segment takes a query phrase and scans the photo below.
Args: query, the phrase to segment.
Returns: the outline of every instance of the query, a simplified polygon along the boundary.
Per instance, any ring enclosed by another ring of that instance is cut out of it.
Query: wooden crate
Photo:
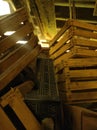
[[[63,40],[61,39],[64,34],[68,29],[69,28],[72,26],[77,27],[75,28],[83,29],[89,31],[89,30],[92,31],[97,31],[97,26],[95,26],[95,25],[83,22],[81,22],[78,20],[72,19],[68,19],[70,20],[67,20],[63,27],[61,29],[50,42],[50,44],[51,48],[54,44],[57,44],[55,43],[59,40]],[[82,33],[81,35],[83,35]],[[91,36],[90,35],[90,37],[91,37]],[[61,38],[60,39],[60,37],[61,37]]]
[[[34,35],[33,31],[33,27],[31,23],[30,23],[28,19],[28,15],[26,9],[24,8],[22,8],[11,14],[6,17],[2,17],[4,18],[0,19],[0,28],[1,26],[0,34],[1,38],[0,36],[0,90],[1,90],[9,84],[23,69],[31,62],[33,62],[40,52],[41,51],[41,47],[38,44],[38,40],[37,36]],[[9,36],[5,36],[4,33],[8,31],[16,31],[11,35]],[[25,40],[28,42],[25,44],[20,44],[16,42],[20,40]]]
[[[64,62],[64,64],[59,66],[60,67],[56,69],[57,75],[58,86],[60,95],[62,100],[64,100],[66,102],[84,102],[84,101],[91,102],[96,102],[97,100],[97,58],[84,58],[80,59],[81,58],[77,59],[69,59],[69,60]]]
[[[56,74],[58,82],[59,92],[61,99],[66,103],[72,103],[70,104],[77,102],[75,103],[84,102],[96,102],[97,100],[97,75],[97,26],[95,25],[82,22],[81,22],[77,20],[68,20],[63,27],[51,41],[50,44],[50,49],[49,53],[54,62]]]
[[[41,127],[39,123],[33,114],[29,109],[25,103],[24,103],[22,94],[20,92],[16,87],[15,89],[11,89],[11,90],[1,97],[0,106],[0,113],[1,119],[0,117],[0,122],[2,122],[1,126],[0,127],[0,128],[4,130],[8,129],[8,128],[12,130],[15,130],[19,127],[14,125],[16,124],[13,124],[13,120],[17,119],[15,117],[11,118],[9,117],[8,113],[6,113],[5,109],[3,109],[7,106],[9,106],[11,108],[12,112],[12,113],[14,112],[18,118],[19,120],[23,125],[25,129],[30,130],[41,130]],[[15,116],[14,115],[10,113],[9,113],[11,116]],[[6,121],[6,126],[5,124]],[[6,110],[8,111],[8,109]]]
[[[50,52],[50,56],[54,61],[54,65],[56,65],[61,62],[67,59],[78,57],[97,57],[97,51],[96,53],[97,45],[97,26],[95,25],[85,23],[77,21],[78,20],[71,20],[67,21],[63,28],[59,32],[51,42]]]

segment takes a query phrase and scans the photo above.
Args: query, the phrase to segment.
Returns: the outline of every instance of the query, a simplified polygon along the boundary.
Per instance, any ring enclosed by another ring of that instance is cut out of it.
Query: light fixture
[[[13,34],[14,33],[16,32],[14,31],[7,31],[3,34],[6,36],[9,36]]]
[[[71,51],[70,50],[66,50],[67,53]]]
[[[41,47],[45,48],[49,48],[49,44],[43,43],[42,42]]]
[[[90,39],[90,40],[95,41],[97,42],[97,39],[91,38]]]
[[[65,43],[69,43],[71,41],[69,40]]]
[[[24,23],[25,22],[21,22],[22,26]]]
[[[47,41],[48,40],[43,39],[39,41],[38,44],[42,46],[41,47],[45,48],[49,48],[50,47]]]
[[[25,44],[29,41],[22,40],[20,40],[15,43],[19,44]]]

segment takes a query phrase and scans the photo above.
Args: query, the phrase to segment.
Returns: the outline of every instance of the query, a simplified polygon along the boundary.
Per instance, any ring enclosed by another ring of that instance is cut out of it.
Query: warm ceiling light
[[[16,32],[14,31],[8,31],[4,33],[5,36],[9,36],[13,34],[14,33]]]
[[[25,22],[21,22],[22,26],[24,23]]]
[[[65,43],[69,43],[71,41],[69,40]]]
[[[47,40],[43,39],[39,41],[43,42],[47,42]]]
[[[15,43],[19,44],[25,44],[29,41],[22,40],[20,40]]]
[[[0,15],[4,15],[12,13],[10,11],[10,8],[8,2],[0,0]]]
[[[41,47],[48,48],[49,48],[49,44],[43,43],[42,42]]]
[[[97,39],[90,38],[90,40],[95,41],[97,42]]]
[[[41,47],[48,48],[50,47],[48,43],[47,44],[47,40],[43,39],[41,40],[37,43],[41,45]]]
[[[66,50],[67,53],[71,51],[70,50]]]

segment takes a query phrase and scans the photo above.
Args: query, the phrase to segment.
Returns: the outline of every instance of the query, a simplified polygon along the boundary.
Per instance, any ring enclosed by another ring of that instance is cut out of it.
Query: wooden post
[[[65,81],[66,93],[66,95],[69,95],[65,98],[69,101],[71,100],[71,96],[70,83],[70,78],[69,71],[70,71],[68,66],[65,66],[64,68],[64,72],[66,76]]]

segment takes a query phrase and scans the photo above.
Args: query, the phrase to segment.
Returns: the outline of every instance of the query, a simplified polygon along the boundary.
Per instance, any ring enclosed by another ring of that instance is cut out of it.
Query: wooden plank
[[[7,106],[8,104],[9,106],[10,101],[11,103],[13,99],[16,95],[19,99],[23,100],[24,99],[23,96],[19,90],[20,89],[15,88],[11,88],[8,92],[1,97],[1,101],[0,104],[3,108]]]
[[[19,9],[15,12],[9,15],[4,17],[5,18],[0,19],[0,34],[1,36],[4,32],[9,31],[14,31],[18,28],[19,28],[21,22],[27,21],[28,17],[28,15],[25,9],[26,8],[23,8]]]
[[[87,67],[96,67],[97,65],[97,58],[73,58],[75,59],[70,59],[67,61],[63,60],[65,61],[60,64],[60,62],[56,67],[55,71],[57,74],[60,70],[64,69],[65,66],[67,66],[71,68],[82,67],[80,68]]]
[[[17,41],[22,39],[26,36],[28,36],[26,35],[32,32],[32,28],[30,23],[28,23],[19,29],[12,35],[6,38],[1,41],[0,42],[0,53],[2,53],[11,47],[16,44]]]
[[[81,93],[81,92],[76,93],[72,93],[71,96],[71,101],[75,101],[86,100],[93,100],[91,101],[96,100],[97,100],[97,92],[95,91],[93,92],[85,92]],[[67,98],[68,98],[68,97],[67,96]]]
[[[66,60],[72,57],[73,55],[74,57],[74,51],[71,50],[71,51],[62,55],[56,59],[54,61],[54,66],[58,65],[60,63],[65,61],[63,60]]]
[[[21,46],[16,49],[6,57],[1,60],[0,63],[0,73],[2,73],[12,65],[13,62],[14,64],[17,60],[21,59],[19,58],[21,57],[26,54],[26,53],[30,51],[35,47],[36,43],[32,43],[35,42],[33,40],[35,39],[31,38],[29,42],[26,44]]]
[[[97,90],[97,81],[84,81],[80,82],[71,82],[70,85],[70,89],[71,91],[76,90],[89,90],[87,89],[91,90],[94,90],[94,92],[96,88]]]
[[[23,102],[24,101],[20,99],[15,96],[13,99],[13,102],[9,104],[16,114],[27,130],[41,130],[41,127],[39,123],[34,116],[32,112],[28,109],[27,105]]]
[[[51,54],[53,55],[49,56],[53,59],[57,58],[59,56],[64,53],[69,49],[71,49],[71,47],[75,46],[76,49],[76,46],[79,46],[80,49],[81,45],[83,47],[91,47],[91,49],[95,49],[96,51],[97,46],[97,42],[84,39],[78,38],[72,38],[69,43],[65,43],[67,41],[64,41],[64,44],[63,43],[61,48],[61,43],[60,42],[55,45],[55,46],[51,48]],[[94,53],[94,51],[90,50],[90,51]],[[87,55],[87,52],[84,54]],[[82,54],[83,55],[84,55],[83,51]],[[57,49],[56,47],[57,45]],[[89,54],[91,54],[90,52]]]
[[[77,35],[89,38],[95,38],[96,39],[97,38],[97,34],[96,34],[92,32],[91,31],[97,31],[97,26],[95,26],[95,25],[82,22],[81,22],[77,20],[70,20],[66,21],[66,22],[63,27],[51,41],[50,44],[51,47],[55,42],[56,41],[60,38],[59,37],[63,36],[62,35],[70,26],[75,27],[73,26],[81,28],[84,30],[79,29],[75,29],[75,33],[74,31],[75,35]],[[90,31],[84,31],[87,29],[88,30],[92,30]]]
[[[85,69],[87,70],[83,69],[81,70],[71,70],[67,73],[65,73],[65,72],[61,74],[57,74],[58,80],[58,82],[62,82],[66,81],[66,79],[67,77],[78,80],[78,79],[82,80],[81,79],[89,81],[89,80],[93,80],[97,78],[97,69]]]
[[[93,33],[93,32],[79,29],[73,29],[74,33],[73,31],[74,35],[83,37],[88,38],[92,38],[97,39],[97,33]]]
[[[21,57],[24,55],[26,54],[24,53],[28,53],[26,52],[31,51],[29,49],[25,48],[27,46],[22,46],[17,49],[12,53],[10,54],[12,55],[8,55],[6,59],[5,57],[0,64],[0,73],[2,73],[7,69]],[[4,59],[5,59],[5,60],[4,61]]]
[[[56,65],[67,60],[67,59],[72,58],[76,56],[77,57],[81,57],[79,56],[84,57],[95,57],[96,59],[97,55],[97,51],[87,49],[86,47],[86,49],[83,47],[74,46],[68,53],[65,53],[56,59],[54,61],[54,65]]]
[[[60,97],[62,101],[64,104],[64,105],[68,104],[69,105],[80,105],[82,102],[83,104],[90,103],[96,103],[97,102],[97,98],[92,99],[88,99],[84,100],[85,99],[81,100],[75,100],[77,99],[73,100],[72,99],[72,95],[69,95],[63,92],[60,92]],[[96,94],[95,92],[94,94]],[[81,96],[83,96],[82,94]],[[93,93],[92,92],[92,94],[93,94]],[[67,96],[66,97],[66,95],[67,95]],[[79,96],[80,96],[80,95],[79,94]],[[96,96],[95,95],[95,97],[96,97]]]
[[[32,51],[28,52],[22,57],[13,64],[5,71],[3,71],[5,72],[0,75],[0,90],[4,88],[12,79],[14,79],[17,74],[20,74],[18,73],[28,65],[26,64],[28,64],[38,55],[41,50],[40,46],[36,46],[38,47],[35,47]]]
[[[88,49],[86,47],[86,49],[81,47],[73,46],[75,47],[71,50],[74,51],[75,54],[73,55],[75,56],[88,57],[95,57],[96,59],[97,55],[97,51]]]
[[[83,22],[81,22],[78,20],[72,20],[71,23],[72,21],[72,25],[77,27],[89,30],[93,31],[97,31],[97,26],[95,25]]]
[[[87,70],[84,69],[82,70],[69,70],[71,71],[67,74],[65,74],[65,76],[68,75],[71,77],[69,78],[86,78],[84,77],[90,78],[97,77],[97,69],[85,69]]]
[[[94,100],[82,100],[78,101],[80,100],[76,101],[67,101],[69,102],[63,101],[64,104],[73,105],[88,104],[92,103],[90,104],[95,103],[97,102],[97,99]],[[94,108],[94,110],[95,110],[95,109]]]
[[[50,47],[54,45],[54,44],[61,36],[71,25],[70,26],[71,21],[69,19],[68,22],[67,20],[62,28],[55,36],[50,42]]]
[[[20,120],[23,124],[27,130],[31,130],[33,129],[40,130],[41,127],[39,123],[36,119],[32,113],[28,108],[26,104],[23,102],[23,98],[21,93],[20,92],[17,88],[15,89],[16,88],[12,89],[3,96],[1,98],[1,103],[2,107],[4,107],[9,104],[12,109],[13,109],[15,113],[19,118]]]
[[[69,59],[68,61],[64,61],[63,66],[67,66],[72,68],[73,67],[90,67],[97,66],[97,58],[95,57],[96,58],[93,57],[91,58],[81,58]],[[60,68],[62,68],[61,66]],[[60,63],[60,65],[61,65],[61,64]]]
[[[56,59],[54,60],[54,64],[55,66],[60,63],[63,62],[65,61],[63,60],[67,61],[66,60],[77,55],[82,55],[83,55],[83,53],[80,51],[82,50],[84,52],[84,55],[87,55],[90,56],[91,54],[91,53],[89,53],[87,54],[86,51],[88,52],[88,50],[84,49],[86,50],[83,50],[81,49],[83,48],[79,48],[75,46],[76,47],[73,47],[70,51],[70,52],[65,53]],[[95,56],[93,55],[94,53],[95,55],[96,57],[96,54],[94,52],[93,50],[92,53],[93,53],[92,55]],[[81,54],[80,54],[80,53],[81,53]]]
[[[16,130],[16,129],[10,120],[5,113],[1,107],[0,108],[0,130]]]
[[[69,83],[69,87],[71,92],[74,91],[81,91],[79,90],[85,91],[83,90],[89,91],[87,90],[91,91],[89,90],[95,91],[97,88],[97,81],[91,81],[87,80],[89,81],[75,81],[77,82],[73,81]],[[66,82],[59,82],[58,87],[59,85],[59,91],[67,92],[65,91],[67,91],[66,87],[67,89],[66,84]],[[66,80],[67,80],[67,79],[66,78]]]
[[[72,37],[72,33],[71,33],[68,31],[63,37],[60,41],[50,48],[49,54],[51,55],[61,48],[64,44],[66,44],[67,41]]]
[[[74,41],[71,41],[75,44],[73,45],[80,46],[89,47],[91,49],[97,49],[97,41],[95,41],[88,39],[83,39],[79,37],[77,38],[73,38],[72,40]]]
[[[67,50],[72,49],[70,48],[74,46],[73,45],[70,41],[70,43],[64,45],[58,50],[56,51],[58,52],[56,52],[50,56],[50,58],[55,59],[60,56],[63,55],[65,55]]]
[[[72,48],[71,49],[68,53],[64,53],[63,56],[64,54],[63,58],[64,56],[64,60],[67,59],[71,58],[67,56],[64,55],[71,53],[72,55],[71,54],[72,59],[74,57],[95,57],[96,59],[97,55],[97,51],[88,49],[83,47],[75,46]],[[63,59],[61,55],[60,58],[61,59]]]

